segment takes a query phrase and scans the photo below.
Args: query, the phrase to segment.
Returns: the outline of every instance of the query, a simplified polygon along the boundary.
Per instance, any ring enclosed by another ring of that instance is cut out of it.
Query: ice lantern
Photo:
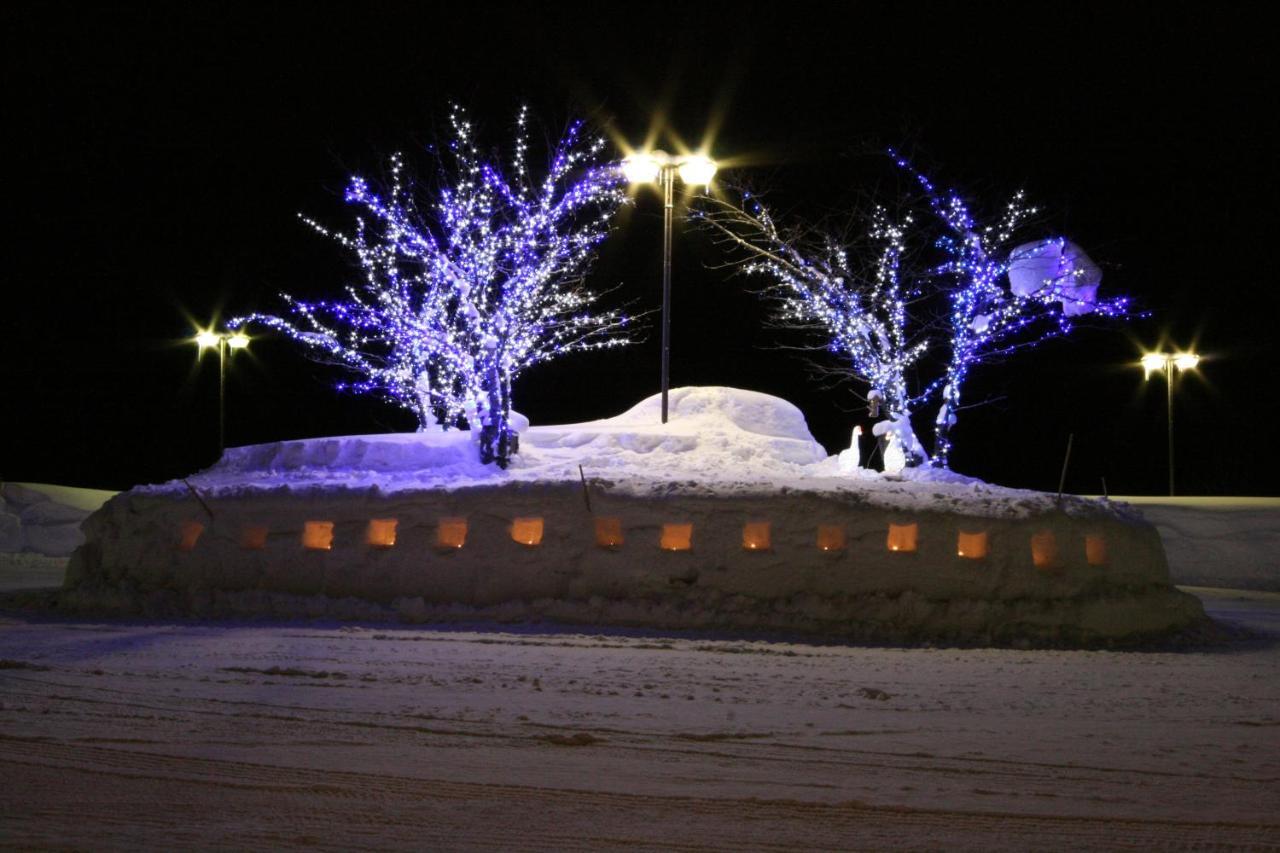
[[[817,547],[823,551],[840,551],[846,547],[846,532],[843,525],[819,525],[817,533]]]
[[[304,528],[302,541],[305,548],[309,550],[330,550],[332,546],[334,522],[330,521],[306,521]]]
[[[663,550],[674,551],[686,551],[691,550],[691,541],[693,527],[692,523],[669,523],[663,525],[660,545]]]
[[[449,549],[459,549],[464,546],[467,534],[467,519],[463,517],[445,517],[438,520],[436,540],[437,547]]]
[[[742,536],[742,547],[746,550],[752,551],[769,550],[771,546],[771,527],[768,521],[757,521],[744,524]]]
[[[370,519],[366,533],[366,541],[369,546],[377,548],[391,548],[396,544],[397,519]]]
[[[204,530],[204,526],[199,522],[191,520],[183,522],[181,529],[180,539],[178,547],[181,551],[190,551],[194,549],[198,541]]]
[[[962,531],[958,532],[957,552],[958,556],[968,559],[985,559],[988,553],[988,535],[986,531],[981,531],[972,533]]]
[[[1106,540],[1103,536],[1095,534],[1090,534],[1085,537],[1085,547],[1087,563],[1091,566],[1102,566],[1107,564],[1108,560],[1108,553]]]
[[[598,517],[594,519],[596,543],[599,547],[610,548],[621,546],[624,541],[621,519],[617,517]]]
[[[246,525],[241,532],[240,544],[243,549],[250,550],[264,550],[268,534],[268,528],[264,525]]]
[[[543,537],[543,519],[539,517],[520,517],[514,519],[511,526],[511,536],[513,540],[525,546],[534,547],[540,545]]]
[[[918,524],[912,523],[902,525],[890,524],[888,529],[887,544],[888,550],[896,552],[916,552],[918,535]]]
[[[1032,535],[1030,543],[1033,563],[1036,568],[1049,569],[1057,567],[1059,562],[1058,557],[1058,548],[1054,532],[1047,530],[1041,530]]]

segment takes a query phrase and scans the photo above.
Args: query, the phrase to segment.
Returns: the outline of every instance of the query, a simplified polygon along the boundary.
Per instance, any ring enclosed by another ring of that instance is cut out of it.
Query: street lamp
[[[1141,364],[1144,370],[1144,379],[1149,379],[1152,372],[1163,372],[1166,380],[1167,390],[1167,431],[1169,496],[1175,495],[1174,471],[1174,428],[1173,407],[1174,369],[1183,372],[1195,369],[1200,359],[1196,353],[1153,353],[1144,354],[1141,360]]]
[[[716,163],[708,157],[698,154],[673,156],[661,151],[634,154],[623,160],[623,173],[631,184],[659,182],[661,186],[664,200],[663,287],[661,372],[661,417],[664,424],[668,421],[669,363],[670,349],[670,308],[672,255],[673,201],[674,180],[677,173],[683,183],[690,186],[707,185],[717,170]]]
[[[225,449],[225,390],[226,360],[228,349],[233,355],[236,351],[247,348],[251,339],[240,331],[218,333],[209,329],[200,331],[193,340],[198,345],[201,355],[206,349],[217,348],[219,359],[219,412],[218,416],[219,438],[219,457]]]

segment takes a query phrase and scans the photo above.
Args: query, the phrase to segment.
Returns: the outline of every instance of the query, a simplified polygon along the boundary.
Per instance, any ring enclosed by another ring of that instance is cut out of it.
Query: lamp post
[[[1183,372],[1195,369],[1200,359],[1199,355],[1192,353],[1154,353],[1146,353],[1140,362],[1144,370],[1144,379],[1149,379],[1152,372],[1163,372],[1166,380],[1168,465],[1169,496],[1175,496],[1174,457],[1174,436],[1173,393],[1175,377],[1174,371]]]
[[[707,185],[717,169],[715,162],[701,154],[673,156],[661,151],[631,155],[623,161],[623,171],[629,183],[635,184],[659,182],[664,200],[663,279],[661,373],[661,418],[664,425],[668,420],[669,364],[670,358],[670,313],[673,215],[674,209],[673,194],[675,177],[678,172],[682,182],[690,186]]]
[[[218,444],[220,457],[225,448],[225,391],[226,361],[228,349],[233,353],[248,346],[249,338],[241,332],[215,332],[211,330],[201,330],[193,340],[198,346],[201,354],[207,349],[216,347],[218,351],[219,365],[218,426]]]

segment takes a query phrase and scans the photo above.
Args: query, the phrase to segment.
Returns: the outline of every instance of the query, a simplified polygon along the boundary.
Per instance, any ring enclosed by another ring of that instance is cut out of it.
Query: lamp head
[[[1196,368],[1200,359],[1199,355],[1192,353],[1179,353],[1173,357],[1173,364],[1181,371],[1191,370]]]
[[[635,153],[625,158],[622,162],[623,173],[630,184],[653,182],[658,176],[661,165],[658,158],[649,153]]]
[[[202,330],[195,336],[194,341],[202,350],[208,348],[217,348],[221,336],[209,330]]]
[[[1141,360],[1141,364],[1147,377],[1152,372],[1164,370],[1168,359],[1167,355],[1160,353],[1146,353]]]
[[[682,181],[686,184],[691,186],[708,185],[716,172],[717,167],[714,161],[704,155],[691,155],[683,160],[679,167],[679,173]]]

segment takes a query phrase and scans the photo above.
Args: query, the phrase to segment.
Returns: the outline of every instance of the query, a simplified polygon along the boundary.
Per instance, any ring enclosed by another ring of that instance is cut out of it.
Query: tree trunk
[[[960,378],[952,371],[942,391],[942,400],[935,423],[935,433],[934,452],[929,463],[936,468],[949,468],[949,461],[952,431],[957,421],[956,413],[959,407],[960,397],[959,392]]]
[[[483,464],[495,463],[502,469],[507,469],[511,458],[518,450],[518,437],[510,430],[510,378],[501,374],[496,366],[487,373],[483,389],[487,397],[488,409],[484,416],[480,437],[480,459]]]

